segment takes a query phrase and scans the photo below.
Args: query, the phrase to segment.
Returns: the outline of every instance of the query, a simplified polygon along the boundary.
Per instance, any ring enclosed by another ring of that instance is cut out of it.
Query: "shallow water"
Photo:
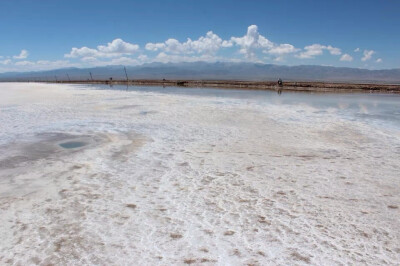
[[[67,142],[61,143],[58,145],[66,149],[72,149],[82,147],[88,144],[84,142],[70,141],[71,142]]]
[[[149,86],[134,86],[114,85],[111,87],[107,85],[85,85],[85,88],[91,88],[97,90],[117,90],[131,92],[160,93],[170,95],[181,95],[201,97],[215,98],[215,104],[222,104],[232,100],[249,101],[249,103],[259,105],[277,105],[289,107],[293,105],[299,105],[308,106],[316,109],[315,112],[321,114],[335,111],[342,117],[351,121],[359,121],[379,126],[383,126],[400,130],[400,94],[360,93],[316,93],[294,92],[283,92],[281,95],[274,91],[264,90],[214,89],[216,88],[193,88],[171,87]]]

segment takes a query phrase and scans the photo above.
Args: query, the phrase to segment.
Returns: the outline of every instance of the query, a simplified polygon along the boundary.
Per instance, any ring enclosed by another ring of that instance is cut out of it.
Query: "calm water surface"
[[[274,91],[248,90],[228,89],[202,88],[171,87],[147,86],[137,86],[115,85],[111,87],[107,85],[92,85],[91,89],[108,90],[113,90],[136,91],[150,93],[159,93],[177,95],[183,95],[203,97],[214,97],[216,102],[221,104],[230,99],[251,101],[260,104],[266,104],[289,105],[306,105],[318,109],[318,113],[324,113],[336,109],[337,113],[348,120],[362,121],[368,123],[400,130],[400,95],[393,94],[363,93],[316,93],[294,92],[283,92],[279,95]]]

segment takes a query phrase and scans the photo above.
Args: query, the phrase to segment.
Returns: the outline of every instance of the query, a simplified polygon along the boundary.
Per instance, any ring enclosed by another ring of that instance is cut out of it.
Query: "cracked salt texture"
[[[324,265],[341,264],[398,265],[400,261],[400,193],[399,165],[400,151],[399,96],[353,94],[349,95],[277,94],[267,92],[166,88],[139,88],[127,90],[96,90],[97,87],[42,84],[1,83],[0,88],[0,211],[0,264],[66,264],[139,265],[204,264],[208,265],[279,264],[305,264]],[[77,149],[62,149],[60,143],[81,141],[89,144]]]

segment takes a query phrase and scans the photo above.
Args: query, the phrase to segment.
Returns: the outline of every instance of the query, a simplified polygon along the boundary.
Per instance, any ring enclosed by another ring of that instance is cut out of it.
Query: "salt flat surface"
[[[90,86],[8,83],[0,84],[0,265],[54,265],[182,265],[186,264],[205,265],[361,265],[400,265],[400,126],[398,121],[399,97],[383,95],[339,95],[283,94],[279,97],[271,92],[255,92],[191,89],[170,89],[97,90]],[[59,145],[68,142],[86,143],[68,150]]]

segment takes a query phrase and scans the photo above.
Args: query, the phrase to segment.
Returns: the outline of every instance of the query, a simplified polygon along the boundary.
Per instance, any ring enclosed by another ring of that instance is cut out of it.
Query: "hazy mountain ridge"
[[[190,63],[153,63],[136,66],[127,66],[126,68],[130,79],[217,79],[222,80],[226,79],[243,80],[274,80],[281,78],[285,80],[308,81],[353,82],[369,82],[392,83],[400,83],[400,69],[372,70],[353,68],[310,65],[289,66],[281,65],[250,63],[238,63],[218,62],[214,63],[198,62]],[[102,66],[104,67],[82,68],[68,68],[45,71],[29,72],[20,72],[0,73],[0,81],[55,80],[68,80],[68,75],[71,80],[86,80],[91,78],[89,73],[92,73],[93,79],[107,79],[111,77],[114,79],[126,79],[123,66]]]

